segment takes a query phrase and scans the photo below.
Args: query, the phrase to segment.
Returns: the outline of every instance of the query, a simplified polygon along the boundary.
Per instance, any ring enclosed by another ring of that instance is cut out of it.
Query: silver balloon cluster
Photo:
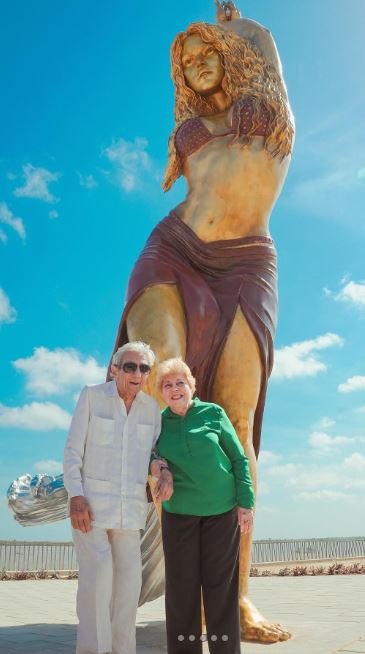
[[[25,474],[12,482],[7,491],[7,497],[9,508],[14,514],[15,520],[22,526],[32,526],[55,522],[67,518],[69,514],[67,492],[64,486],[63,475],[54,476],[40,474],[33,477],[29,474]],[[143,580],[139,604],[156,599],[164,593],[164,565],[160,526],[157,514],[153,502],[148,509],[146,528],[141,537],[142,571]]]
[[[8,506],[13,513],[16,521],[23,526],[33,526],[37,524],[44,524],[62,520],[68,517],[68,497],[67,492],[64,486],[63,475],[53,476],[43,474],[39,474],[32,477],[30,474],[25,474],[14,480],[8,489],[7,494]]]

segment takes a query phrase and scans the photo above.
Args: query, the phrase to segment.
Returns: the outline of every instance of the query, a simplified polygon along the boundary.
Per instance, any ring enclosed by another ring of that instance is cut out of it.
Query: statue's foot
[[[286,630],[282,625],[272,623],[266,620],[251,602],[244,596],[240,601],[240,612],[241,634],[241,639],[247,641],[254,641],[264,643],[272,643],[287,640],[291,638],[291,633]]]

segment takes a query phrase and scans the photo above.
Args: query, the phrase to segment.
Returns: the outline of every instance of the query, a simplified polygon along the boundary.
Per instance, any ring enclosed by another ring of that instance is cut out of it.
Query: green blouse
[[[197,398],[184,416],[177,415],[168,408],[162,412],[162,424],[161,433],[156,445],[159,454],[168,461],[174,480],[174,492],[169,501],[162,502],[163,510],[174,513],[200,516],[215,515],[228,511],[237,506],[251,509],[254,505],[254,495],[248,462],[233,426],[223,409],[216,404],[203,402]]]

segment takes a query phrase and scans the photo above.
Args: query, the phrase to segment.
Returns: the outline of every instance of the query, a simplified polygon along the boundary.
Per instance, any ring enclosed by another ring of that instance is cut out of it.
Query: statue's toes
[[[257,627],[253,627],[245,630],[242,636],[242,640],[255,642],[266,643],[272,643],[279,642],[279,636],[273,632],[262,628]]]
[[[280,625],[279,624],[280,630],[280,636],[279,640],[281,641],[285,641],[290,639],[292,635],[291,632],[290,632],[285,629]]]
[[[246,625],[243,631],[242,636],[244,640],[266,643],[273,643],[288,640],[292,635],[279,624],[273,624],[266,622],[264,623],[259,623],[252,625]]]

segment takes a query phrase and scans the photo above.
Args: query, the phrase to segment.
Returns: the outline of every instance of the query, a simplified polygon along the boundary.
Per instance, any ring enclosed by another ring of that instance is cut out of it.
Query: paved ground
[[[251,597],[268,618],[286,625],[294,634],[293,640],[268,646],[246,643],[241,646],[244,654],[336,654],[365,653],[365,576],[283,578],[277,577],[251,578]],[[74,654],[76,620],[74,610],[76,581],[20,581],[0,582],[0,654]],[[138,654],[157,654],[166,652],[163,604],[163,598],[147,604],[139,610],[137,629]]]

